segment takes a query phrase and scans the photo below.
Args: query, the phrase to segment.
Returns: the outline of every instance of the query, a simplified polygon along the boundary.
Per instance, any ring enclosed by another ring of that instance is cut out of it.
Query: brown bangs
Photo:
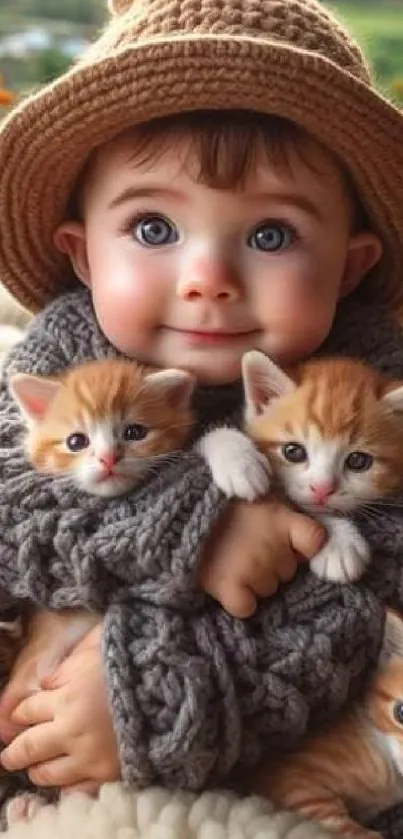
[[[242,189],[250,172],[255,166],[258,153],[264,150],[271,165],[290,168],[291,153],[297,151],[299,156],[304,155],[304,150],[312,145],[312,141],[304,130],[286,119],[245,111],[196,111],[158,119],[137,126],[132,132],[135,142],[131,158],[134,164],[146,166],[163,157],[166,152],[171,151],[180,143],[189,142],[183,165],[186,169],[187,158],[197,159],[198,170],[193,176],[197,181],[215,189],[228,190]]]

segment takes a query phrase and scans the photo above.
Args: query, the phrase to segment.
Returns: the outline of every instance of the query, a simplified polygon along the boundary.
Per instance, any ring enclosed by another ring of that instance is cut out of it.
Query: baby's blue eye
[[[295,231],[290,227],[279,222],[265,222],[256,227],[248,239],[248,247],[265,252],[274,252],[288,248],[292,245],[295,239]]]
[[[172,243],[178,241],[179,237],[177,229],[169,220],[162,216],[156,215],[144,217],[138,220],[134,227],[134,235],[139,243],[148,247],[161,247]]]

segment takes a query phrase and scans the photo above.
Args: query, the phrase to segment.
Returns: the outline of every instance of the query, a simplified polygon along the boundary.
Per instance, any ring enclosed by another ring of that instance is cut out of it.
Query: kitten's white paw
[[[222,427],[208,432],[197,444],[197,450],[207,461],[212,473],[213,480],[225,495],[251,501],[267,493],[270,487],[271,470],[268,460],[256,447],[253,442],[240,431],[234,428]]]
[[[354,524],[346,519],[331,518],[326,517],[321,520],[328,531],[328,541],[310,563],[311,570],[320,578],[338,582],[350,582],[358,579],[363,575],[370,560],[370,550],[368,544]]]
[[[6,816],[7,826],[10,827],[21,821],[25,822],[29,822],[43,805],[43,801],[41,800],[40,796],[34,793],[24,793],[11,799],[6,806]]]

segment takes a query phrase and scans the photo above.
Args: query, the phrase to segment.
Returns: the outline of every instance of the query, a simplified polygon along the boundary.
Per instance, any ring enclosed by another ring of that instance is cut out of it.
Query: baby
[[[16,371],[48,375],[84,360],[122,355],[158,367],[179,367],[193,373],[200,385],[194,399],[201,434],[212,423],[241,420],[240,360],[245,351],[259,349],[284,366],[323,350],[360,357],[394,375],[403,370],[403,341],[393,315],[401,304],[403,206],[401,114],[376,93],[358,47],[316,0],[224,0],[220,3],[110,0],[111,18],[103,34],[70,73],[18,107],[0,132],[0,274],[18,299],[40,313],[6,364],[0,407],[0,474],[3,485],[0,577],[7,601],[26,599],[61,616],[41,612],[0,706],[3,722],[0,734],[11,739],[11,721],[25,729],[1,755],[6,769],[27,769],[34,784],[91,789],[121,774],[126,781],[198,787],[224,780],[235,767],[248,767],[266,752],[297,743],[311,721],[333,715],[363,684],[382,644],[383,610],[380,598],[399,600],[403,518],[399,505],[385,507],[378,519],[365,525],[375,569],[366,586],[334,586],[302,571],[273,597],[280,583],[294,578],[299,556],[312,557],[326,536],[317,524],[276,501],[227,503],[200,457],[191,451],[126,499],[89,498],[29,471],[20,445],[21,419],[9,400],[7,381]],[[107,614],[36,695],[27,697],[27,681],[37,656],[68,610],[90,604]],[[250,582],[251,560],[262,572]]]

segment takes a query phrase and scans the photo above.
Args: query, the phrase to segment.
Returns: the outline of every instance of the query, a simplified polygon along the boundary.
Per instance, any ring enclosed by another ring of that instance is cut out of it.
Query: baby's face
[[[351,291],[380,255],[380,245],[373,234],[352,235],[352,209],[344,181],[331,159],[315,146],[314,164],[294,153],[289,166],[270,168],[263,152],[239,191],[216,190],[196,181],[196,162],[187,140],[143,166],[132,161],[133,147],[123,138],[111,142],[98,156],[85,191],[84,224],[64,224],[56,235],[56,242],[70,254],[78,276],[91,288],[97,318],[105,335],[119,350],[138,360],[164,367],[181,367],[194,372],[200,381],[218,384],[234,380],[240,375],[240,360],[244,352],[256,347],[281,363],[299,360],[319,347],[330,330],[340,296]]]

